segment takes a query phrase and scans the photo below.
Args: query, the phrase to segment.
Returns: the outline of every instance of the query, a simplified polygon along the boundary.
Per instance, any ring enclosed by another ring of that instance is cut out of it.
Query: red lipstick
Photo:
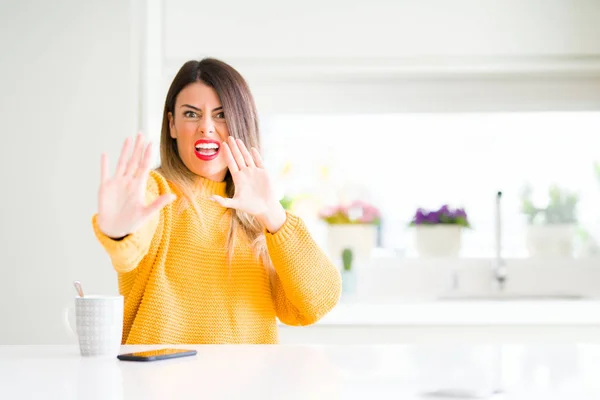
[[[214,159],[218,156],[220,148],[220,142],[216,140],[210,139],[201,139],[196,141],[194,145],[194,152],[196,156],[200,159],[204,161],[210,161]]]

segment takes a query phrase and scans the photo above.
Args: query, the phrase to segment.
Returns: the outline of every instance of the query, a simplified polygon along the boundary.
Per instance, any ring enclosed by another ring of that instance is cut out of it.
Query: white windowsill
[[[531,301],[527,300],[467,301],[451,300],[453,301],[440,301],[388,304],[375,304],[341,301],[332,311],[317,322],[317,326],[383,326],[454,325],[600,325],[600,300],[551,300]]]

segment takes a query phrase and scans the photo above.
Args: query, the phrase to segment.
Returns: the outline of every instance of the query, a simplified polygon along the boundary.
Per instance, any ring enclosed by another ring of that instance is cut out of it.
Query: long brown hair
[[[168,180],[176,184],[194,208],[202,221],[201,211],[194,200],[194,185],[197,178],[184,164],[179,155],[176,141],[170,136],[169,113],[174,114],[175,105],[178,94],[188,85],[195,82],[202,82],[215,90],[221,102],[230,135],[243,141],[247,148],[254,147],[260,150],[259,127],[255,103],[247,83],[240,73],[231,66],[224,62],[213,58],[205,58],[199,61],[192,60],[185,63],[177,73],[168,91],[165,102],[162,125],[160,148],[161,164],[158,170]],[[252,244],[256,254],[268,263],[265,239],[263,233],[263,227],[254,217],[237,210],[231,210],[231,222],[227,238],[228,258],[232,258],[238,231],[241,230]],[[234,197],[235,187],[231,175],[228,170],[225,179],[227,197]]]

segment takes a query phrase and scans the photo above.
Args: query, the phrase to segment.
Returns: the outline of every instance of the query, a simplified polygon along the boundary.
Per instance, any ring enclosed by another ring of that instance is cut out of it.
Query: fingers
[[[135,173],[135,178],[143,178],[148,176],[150,170],[152,158],[152,144],[148,143],[145,148],[145,150],[140,164]]]
[[[247,166],[247,165],[241,152],[234,138],[230,136],[229,139],[229,146],[234,159],[238,165],[238,169],[241,169]]]
[[[222,145],[224,151],[227,164],[229,169],[232,174],[239,172],[239,168],[234,158],[230,148],[228,144],[225,142],[223,142]]]
[[[254,158],[255,165],[259,168],[264,168],[264,164],[262,158],[260,154],[256,148],[252,147],[251,150],[252,154]]]
[[[223,147],[229,168],[232,172],[236,172],[246,167],[255,167],[264,168],[262,158],[256,149],[252,147],[252,155],[249,151],[241,139],[234,139],[231,135],[227,142],[223,142]]]
[[[106,153],[102,153],[101,158],[101,178],[99,182],[104,183],[109,179],[109,175],[108,160]]]
[[[173,194],[167,194],[158,197],[154,202],[145,208],[144,213],[144,217],[148,217],[159,211],[167,205],[174,201],[177,197]]]
[[[254,161],[252,157],[248,151],[244,143],[239,139],[237,139],[236,142],[237,146],[239,149],[243,157],[245,164],[249,167],[254,167],[255,165]]]
[[[117,165],[115,175],[118,176],[122,176],[125,172],[126,165],[126,161],[131,145],[131,140],[129,137],[125,140]]]
[[[235,200],[231,198],[226,198],[216,195],[214,195],[209,198],[222,206],[228,208],[236,208],[237,204]]]
[[[144,141],[143,137],[140,132],[137,136],[133,153],[128,163],[124,174],[127,176],[130,176],[134,174],[139,166],[140,161],[142,157],[142,153],[144,149]]]

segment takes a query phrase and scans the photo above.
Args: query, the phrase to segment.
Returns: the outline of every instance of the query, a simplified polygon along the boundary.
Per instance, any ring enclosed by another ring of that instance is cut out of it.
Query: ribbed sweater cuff
[[[113,261],[115,269],[120,272],[128,272],[139,257],[140,252],[142,252],[147,245],[144,241],[149,240],[138,233],[131,234],[121,240],[115,240],[107,236],[100,229],[97,220],[97,214],[92,217],[92,223],[95,234],[100,243],[105,249]]]
[[[280,246],[290,238],[297,232],[299,227],[302,222],[299,217],[290,213],[286,211],[286,220],[282,227],[274,234],[267,231],[264,231],[266,239],[273,244]]]

